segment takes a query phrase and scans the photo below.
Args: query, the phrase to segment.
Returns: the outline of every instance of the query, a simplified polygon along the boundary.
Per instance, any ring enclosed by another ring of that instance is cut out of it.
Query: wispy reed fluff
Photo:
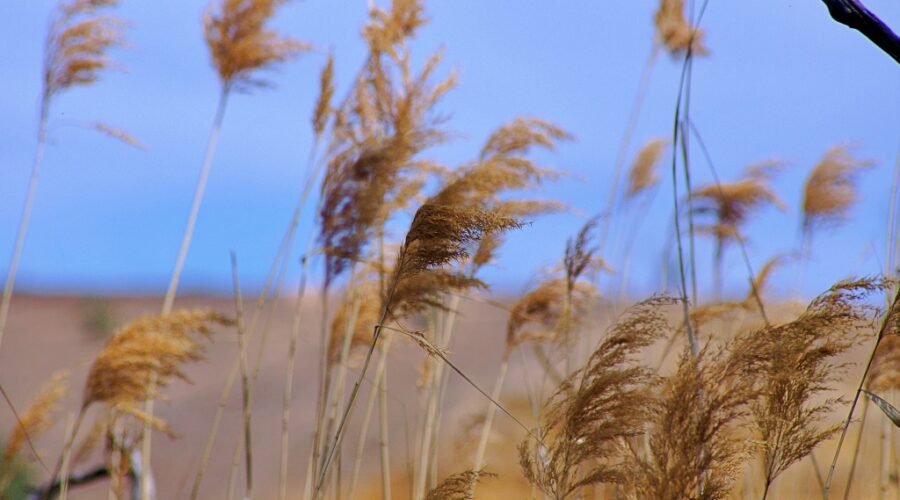
[[[659,177],[656,167],[668,143],[666,139],[660,138],[649,140],[641,149],[629,169],[628,176],[628,184],[625,199],[627,200],[633,198],[643,192],[654,186],[658,183]]]
[[[690,208],[699,216],[711,216],[711,222],[696,226],[700,232],[712,235],[715,241],[714,266],[714,283],[717,294],[721,287],[721,269],[724,250],[729,243],[736,242],[740,243],[744,241],[743,227],[753,213],[767,206],[784,209],[784,204],[771,188],[769,184],[774,173],[781,168],[780,163],[773,161],[747,166],[742,179],[728,183],[715,183],[700,187],[692,193],[693,206]]]
[[[472,500],[473,496],[471,492],[474,486],[484,478],[496,477],[495,474],[479,471],[467,470],[461,473],[451,475],[447,477],[434,488],[427,493],[424,500]]]
[[[231,321],[216,312],[198,310],[194,311],[178,311],[162,316],[149,316],[136,320],[114,334],[104,349],[94,360],[90,368],[83,395],[82,404],[85,408],[94,403],[103,402],[115,410],[130,414],[140,420],[145,420],[147,416],[138,407],[139,402],[160,397],[159,389],[163,388],[174,378],[186,379],[180,367],[185,363],[202,359],[203,346],[196,340],[195,335],[207,337],[212,334],[212,325],[230,325]],[[161,428],[165,428],[161,421],[153,419],[152,423]]]
[[[728,496],[733,482],[748,454],[745,437],[740,434],[740,427],[756,394],[746,360],[727,350],[706,347],[695,357],[689,352],[683,352],[676,372],[665,379],[651,410],[652,415],[649,433],[649,450],[646,456],[635,448],[631,448],[631,460],[626,488],[631,498],[651,498],[665,500],[690,499],[722,499]]]
[[[395,295],[392,302],[394,313],[419,310],[428,305],[441,307],[440,294],[451,290],[485,286],[473,273],[447,267],[452,262],[465,262],[474,255],[476,266],[486,262],[506,231],[519,226],[524,215],[552,209],[553,205],[540,202],[509,202],[499,199],[503,192],[532,186],[555,174],[552,170],[536,165],[527,155],[533,147],[553,148],[558,140],[569,137],[563,130],[545,121],[529,118],[520,118],[499,128],[489,137],[476,162],[464,166],[448,178],[443,187],[423,204],[414,217],[398,262]],[[489,238],[488,246],[480,246],[485,237]]]
[[[654,380],[652,372],[635,361],[635,355],[662,337],[669,327],[664,314],[664,306],[674,302],[670,299],[655,297],[633,306],[620,321],[615,324],[590,357],[585,366],[568,377],[561,383],[545,408],[545,420],[538,433],[543,442],[536,444],[526,441],[519,446],[519,457],[526,479],[550,497],[559,500],[576,497],[582,488],[597,483],[625,483],[627,472],[624,459],[627,440],[641,434],[651,415],[654,400],[651,390]]]
[[[434,113],[433,107],[455,84],[454,74],[432,85],[433,75],[441,60],[441,53],[433,54],[418,73],[413,73],[405,42],[423,22],[419,2],[394,1],[390,12],[376,11],[364,32],[369,48],[369,56],[349,95],[335,110],[326,173],[321,187],[320,230],[319,238],[326,252],[326,286],[345,271],[351,263],[361,261],[369,244],[393,213],[409,204],[425,183],[425,175],[441,171],[436,165],[419,157],[424,150],[445,140],[445,134],[440,128],[441,118]]]
[[[211,4],[203,19],[205,39],[210,51],[212,60],[223,86],[228,87],[232,85],[245,89],[256,86],[266,86],[267,82],[254,76],[254,72],[271,67],[291,59],[299,53],[310,48],[307,44],[291,38],[285,37],[266,27],[278,7],[285,4],[288,0],[222,0],[215,4]]]
[[[38,393],[30,403],[28,408],[22,413],[10,432],[0,463],[9,463],[17,457],[26,444],[48,429],[55,423],[54,414],[59,408],[59,402],[66,395],[68,388],[67,380],[69,376],[68,372],[62,371],[53,374],[48,382],[40,389]],[[0,485],[4,484],[1,472],[0,474]]]
[[[778,208],[784,208],[784,204],[769,185],[772,175],[780,169],[780,163],[772,161],[750,166],[744,170],[743,178],[737,181],[726,183],[715,183],[697,188],[692,194],[695,214],[703,216],[708,214],[712,216],[712,223],[704,225],[699,225],[698,230],[714,235],[718,248],[741,237],[741,229],[753,213],[768,205],[772,205]]]
[[[868,294],[884,287],[881,282],[869,279],[840,282],[811,302],[806,311],[794,321],[743,334],[734,342],[733,349],[748,360],[754,383],[760,389],[759,398],[751,404],[752,416],[762,451],[766,492],[778,475],[796,462],[810,454],[817,445],[834,435],[842,426],[825,424],[824,419],[835,410],[841,400],[823,397],[823,393],[833,389],[845,373],[846,363],[836,360],[857,341],[862,329],[870,329],[874,319],[873,309],[861,302]]]
[[[659,8],[655,15],[654,20],[658,39],[672,55],[682,54],[690,48],[694,55],[708,55],[708,50],[703,42],[704,32],[691,26],[689,21],[684,15],[684,0],[661,0]]]
[[[570,291],[565,278],[553,278],[544,281],[521,297],[510,310],[510,318],[507,324],[507,348],[510,349],[526,341],[547,341],[559,343],[565,340],[560,332],[566,312],[567,295]],[[582,318],[584,318],[597,293],[595,288],[589,283],[579,280],[572,289],[569,306],[572,320],[568,327],[577,328]]]
[[[873,162],[854,158],[846,147],[837,146],[830,149],[813,169],[804,185],[803,202],[803,231],[808,235],[817,227],[838,224],[846,219],[853,204],[857,198],[855,182],[857,175],[862,169],[871,166]]]
[[[52,19],[45,44],[44,77],[44,92],[46,100],[66,89],[79,85],[87,85],[96,81],[103,70],[109,68],[112,64],[106,52],[111,48],[125,44],[122,33],[123,22],[116,17],[98,13],[102,9],[117,5],[117,0],[73,0],[60,5]]]

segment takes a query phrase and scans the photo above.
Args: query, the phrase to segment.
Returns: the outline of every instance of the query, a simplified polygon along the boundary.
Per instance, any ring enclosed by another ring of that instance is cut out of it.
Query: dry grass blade
[[[900,427],[900,411],[883,398],[867,390],[862,391],[876,404],[895,426]]]
[[[97,417],[87,435],[81,441],[74,451],[72,457],[72,463],[77,465],[82,463],[87,460],[98,447],[103,440],[111,431],[109,419],[104,417]]]
[[[117,128],[112,127],[100,122],[93,124],[93,128],[99,132],[105,135],[123,142],[124,143],[138,149],[144,150],[148,148],[142,142],[132,135],[125,131]]]
[[[489,473],[482,471],[466,470],[466,471],[448,476],[435,487],[429,491],[425,497],[425,500],[472,500],[473,495],[470,493],[474,486],[484,478],[496,477],[496,474]]]
[[[560,500],[578,495],[582,488],[599,483],[625,483],[627,473],[624,461],[624,441],[641,434],[652,416],[653,400],[652,387],[654,378],[649,370],[635,362],[635,355],[662,337],[669,327],[662,308],[675,302],[670,298],[655,297],[638,304],[613,326],[591,355],[586,365],[565,379],[555,392],[545,409],[546,419],[539,431],[544,443],[533,445],[527,441],[520,444],[519,457],[526,479],[550,497]]]
[[[311,47],[303,42],[282,36],[265,26],[274,15],[277,8],[287,0],[222,0],[215,5],[211,4],[203,19],[205,39],[210,51],[212,60],[223,86],[237,85],[244,88],[267,85],[266,81],[255,78],[253,74],[256,70],[264,69],[289,60]]]
[[[661,0],[659,8],[656,13],[654,19],[657,37],[672,55],[681,55],[689,50],[696,55],[705,55],[709,53],[703,42],[704,32],[691,26],[684,13],[684,0]]]

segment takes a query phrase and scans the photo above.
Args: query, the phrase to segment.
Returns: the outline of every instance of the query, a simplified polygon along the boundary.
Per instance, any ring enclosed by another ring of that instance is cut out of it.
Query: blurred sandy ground
[[[103,348],[104,340],[96,331],[99,318],[121,325],[141,315],[159,312],[161,298],[149,297],[95,299],[67,296],[21,296],[14,298],[7,332],[0,350],[0,380],[20,411],[54,370],[71,369],[71,391],[65,409],[75,410],[90,361]],[[160,500],[187,498],[224,382],[238,352],[235,331],[221,330],[207,350],[208,361],[189,365],[185,371],[194,383],[175,382],[165,391],[169,400],[157,405],[157,412],[180,437],[174,440],[158,433],[154,439],[153,464]],[[255,498],[277,498],[283,384],[294,299],[282,299],[269,322],[269,336],[254,394],[253,427]],[[290,475],[290,498],[301,498],[309,445],[314,427],[320,307],[315,299],[305,300],[291,412]],[[408,462],[414,454],[415,427],[420,400],[416,385],[423,356],[418,348],[400,340],[392,351],[388,383],[395,499],[409,498]],[[453,361],[483,389],[492,387],[504,341],[506,314],[502,309],[465,299],[451,351]],[[442,456],[439,477],[469,469],[477,437],[474,422],[484,411],[487,402],[459,377],[452,373],[441,428]],[[487,455],[488,470],[500,474],[479,487],[478,497],[510,500],[532,496],[518,469],[516,446],[523,438],[523,431],[498,412],[492,444]],[[225,499],[233,452],[240,434],[241,410],[238,383],[228,404],[200,497],[210,499]],[[874,410],[869,413],[857,478],[849,498],[878,498],[880,414]],[[524,387],[526,380],[536,383],[538,368],[516,355],[503,392],[503,403],[525,422],[531,422]],[[777,480],[770,498],[820,498],[811,462],[805,461],[792,467]],[[372,420],[358,498],[380,498],[377,420]],[[365,383],[345,444],[342,468],[348,479],[359,429],[371,386]],[[176,308],[212,308],[232,316],[235,304],[227,297],[187,296],[176,301]],[[62,424],[35,442],[51,467],[61,448]],[[838,470],[834,498],[841,498],[856,433],[853,427]],[[72,500],[106,498],[106,482],[71,490]],[[737,498],[760,498],[760,481],[740,478]],[[816,450],[823,474],[836,444],[835,439]],[[0,431],[5,437],[14,420],[6,407],[0,410]],[[101,463],[99,453],[80,467],[88,468]],[[247,299],[244,312],[249,318],[256,303]],[[612,491],[597,490],[595,498],[612,497]],[[848,382],[857,379],[860,366],[848,373]],[[237,476],[237,491],[243,491],[243,470]],[[898,495],[895,479],[887,498]],[[845,395],[852,396],[852,382],[844,387]],[[598,319],[593,329],[596,335],[603,330]],[[857,360],[864,356],[860,349],[852,355]],[[648,362],[657,359],[658,353],[649,353]]]

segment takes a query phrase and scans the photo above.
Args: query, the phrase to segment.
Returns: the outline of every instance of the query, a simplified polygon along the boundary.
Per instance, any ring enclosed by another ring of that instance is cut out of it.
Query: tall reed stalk
[[[204,15],[203,22],[205,39],[220,80],[220,93],[204,157],[178,255],[162,307],[164,315],[171,311],[175,298],[183,267],[187,256],[212,164],[230,93],[236,88],[248,90],[266,83],[255,78],[254,73],[261,69],[289,60],[308,47],[299,41],[283,37],[269,29],[266,25],[282,2],[274,2],[270,0],[213,0],[219,10],[210,10]],[[141,480],[143,496],[148,493],[148,474],[151,468],[151,427],[145,424],[142,430],[141,451],[143,466]],[[153,416],[154,400],[150,397],[145,406],[145,411],[149,416]],[[151,393],[156,381],[151,380]]]
[[[62,92],[73,87],[92,84],[98,80],[99,74],[112,64],[106,53],[110,49],[124,44],[121,31],[122,23],[118,18],[97,13],[104,7],[114,6],[117,2],[76,2],[61,0],[51,14],[43,49],[42,84],[38,116],[37,140],[31,172],[22,211],[17,229],[15,241],[0,302],[0,346],[3,339],[17,273],[23,251],[42,168],[47,140],[47,129],[52,99]]]

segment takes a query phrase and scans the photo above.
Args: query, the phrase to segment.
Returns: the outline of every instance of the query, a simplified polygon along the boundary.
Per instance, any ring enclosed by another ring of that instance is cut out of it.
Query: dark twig
[[[79,474],[73,474],[69,476],[68,481],[69,486],[75,486],[89,484],[105,478],[109,476],[109,471],[105,465],[100,465],[89,471]],[[50,486],[49,491],[51,496],[56,495],[61,487],[61,480],[57,480]],[[38,498],[39,494],[47,490],[47,486],[43,486],[38,489],[34,490],[29,498]]]
[[[836,21],[860,32],[876,45],[893,58],[896,62],[900,63],[900,38],[882,21],[872,12],[865,7],[859,0],[822,0],[827,7],[832,18]]]

